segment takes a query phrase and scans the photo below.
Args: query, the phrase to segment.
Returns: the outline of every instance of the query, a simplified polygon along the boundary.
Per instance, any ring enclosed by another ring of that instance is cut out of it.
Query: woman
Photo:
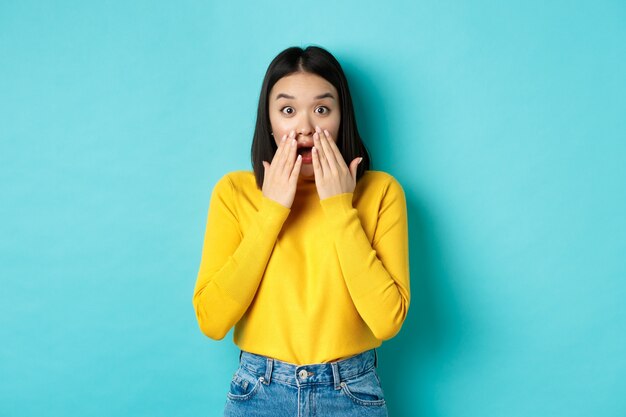
[[[263,81],[252,148],[253,172],[241,171],[227,174],[216,184],[211,198],[201,262],[192,302],[202,331],[211,339],[222,339],[234,325],[234,342],[241,349],[240,364],[232,379],[224,413],[228,416],[383,416],[388,415],[377,369],[376,347],[399,332],[410,303],[406,206],[402,188],[391,175],[369,170],[369,157],[358,133],[348,84],[338,61],[326,50],[316,47],[284,49],[271,63]]]

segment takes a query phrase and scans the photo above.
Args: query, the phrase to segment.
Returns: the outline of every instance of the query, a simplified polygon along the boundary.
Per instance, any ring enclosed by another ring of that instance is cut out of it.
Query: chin
[[[304,178],[313,178],[314,176],[314,171],[312,165],[308,165],[310,166],[310,168],[304,164],[301,168],[299,175]]]

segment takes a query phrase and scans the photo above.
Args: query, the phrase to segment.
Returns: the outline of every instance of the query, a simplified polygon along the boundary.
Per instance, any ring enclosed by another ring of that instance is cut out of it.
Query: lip
[[[297,153],[302,156],[302,163],[305,164],[311,164],[312,162],[312,151],[313,143],[305,142],[301,143],[298,143],[297,149]],[[306,154],[302,154],[304,149],[307,149]]]

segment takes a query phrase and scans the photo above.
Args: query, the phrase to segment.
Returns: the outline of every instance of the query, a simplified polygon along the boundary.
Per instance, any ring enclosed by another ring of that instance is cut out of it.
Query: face
[[[298,146],[298,153],[302,155],[302,163],[300,175],[304,177],[313,177],[314,173],[312,164],[311,151],[316,126],[329,131],[334,141],[336,141],[341,119],[339,97],[335,87],[325,79],[317,75],[304,72],[298,72],[282,78],[275,83],[269,94],[269,117],[274,139],[278,145],[283,135],[287,135],[294,129]]]

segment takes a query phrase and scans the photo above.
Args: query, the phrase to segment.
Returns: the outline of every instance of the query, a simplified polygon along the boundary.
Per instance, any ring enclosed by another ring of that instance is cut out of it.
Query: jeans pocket
[[[358,405],[373,406],[381,406],[385,405],[384,394],[378,377],[374,369],[373,369],[357,377],[345,380],[341,384],[342,391],[353,401]]]
[[[262,383],[262,377],[258,377],[254,374],[245,368],[240,366],[233,376],[231,381],[229,390],[227,396],[230,400],[242,401],[251,399],[258,391],[261,387]]]

